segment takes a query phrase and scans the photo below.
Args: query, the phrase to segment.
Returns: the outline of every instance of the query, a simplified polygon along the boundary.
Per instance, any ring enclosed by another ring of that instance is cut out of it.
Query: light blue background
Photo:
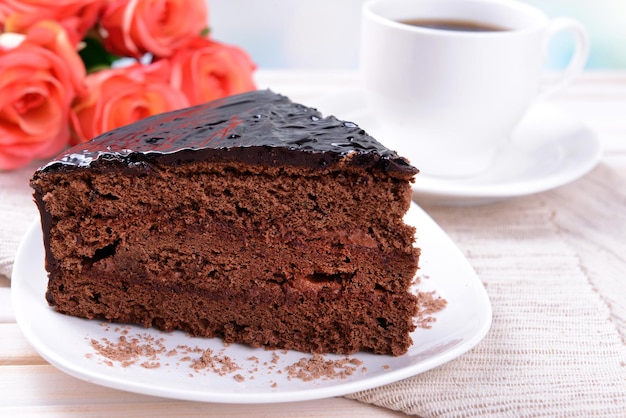
[[[366,0],[207,0],[209,5],[210,23],[214,36],[217,40],[241,46],[248,51],[260,68],[333,69],[349,69],[358,67],[358,42],[361,4]],[[587,69],[626,69],[626,0],[522,0],[545,11],[548,16],[568,16],[578,19],[587,27],[591,41],[591,51]],[[556,37],[550,48],[549,68],[562,68],[571,55],[571,39],[565,35]]]

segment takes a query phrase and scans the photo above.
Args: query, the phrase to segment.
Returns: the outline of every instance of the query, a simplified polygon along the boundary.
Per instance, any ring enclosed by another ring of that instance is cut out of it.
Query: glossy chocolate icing
[[[378,142],[354,123],[340,120],[333,116],[325,117],[315,109],[293,102],[286,97],[267,90],[260,90],[237,95],[196,106],[153,116],[103,134],[86,143],[74,146],[42,168],[43,171],[72,171],[78,168],[88,168],[95,169],[121,165],[128,169],[144,170],[153,163],[175,165],[197,161],[224,162],[240,162],[272,166],[288,165],[324,169],[342,163],[349,166],[372,167],[393,173],[413,175],[418,171],[404,159]]]

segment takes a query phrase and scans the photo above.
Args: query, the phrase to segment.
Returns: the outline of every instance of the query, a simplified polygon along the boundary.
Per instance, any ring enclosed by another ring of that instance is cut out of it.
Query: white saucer
[[[601,145],[595,134],[570,114],[549,103],[541,103],[531,108],[514,133],[512,140],[507,148],[503,149],[492,166],[480,175],[464,178],[451,178],[431,177],[423,173],[417,175],[413,188],[413,198],[420,203],[459,205],[472,205],[489,203],[509,198],[541,192],[566,184],[586,174],[599,162],[602,152]],[[313,104],[324,114],[328,115],[333,114],[340,119],[354,121],[388,147],[393,148],[391,141],[387,140],[367,106],[364,94],[359,90],[347,90],[342,93],[322,98]]]

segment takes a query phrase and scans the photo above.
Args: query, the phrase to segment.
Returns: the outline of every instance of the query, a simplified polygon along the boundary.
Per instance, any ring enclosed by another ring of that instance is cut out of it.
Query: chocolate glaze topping
[[[378,142],[354,123],[340,120],[333,116],[325,117],[315,109],[291,102],[288,98],[266,90],[260,90],[233,96],[197,106],[153,116],[103,134],[86,143],[74,146],[42,168],[43,171],[72,171],[78,168],[88,168],[96,169],[120,164],[129,169],[145,170],[152,162],[173,165],[196,161],[240,162],[273,166],[288,165],[324,169],[340,163],[363,167],[375,167],[382,170],[403,175],[412,175],[418,171],[404,159]]]

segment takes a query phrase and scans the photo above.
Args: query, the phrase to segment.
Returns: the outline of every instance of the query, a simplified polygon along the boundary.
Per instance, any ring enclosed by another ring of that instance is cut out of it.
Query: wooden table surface
[[[356,416],[367,417],[404,416],[404,414],[341,397],[301,402],[278,404],[242,405],[190,402],[141,395],[98,386],[67,375],[49,364],[38,354],[24,337],[15,321],[10,298],[10,279],[0,276],[0,416],[74,416],[78,417],[113,416],[153,417],[158,416],[260,416],[337,417]],[[620,93],[622,98],[626,89],[626,72],[585,73],[573,86],[556,99],[560,105],[582,118],[590,128],[602,130],[605,146],[612,151],[607,159],[626,159],[626,138],[622,129],[626,111],[623,107],[611,106],[611,99]],[[358,86],[358,76],[351,72],[325,72],[261,71],[258,75],[259,87],[269,87],[304,103],[341,90]],[[23,209],[35,212],[34,206]]]

